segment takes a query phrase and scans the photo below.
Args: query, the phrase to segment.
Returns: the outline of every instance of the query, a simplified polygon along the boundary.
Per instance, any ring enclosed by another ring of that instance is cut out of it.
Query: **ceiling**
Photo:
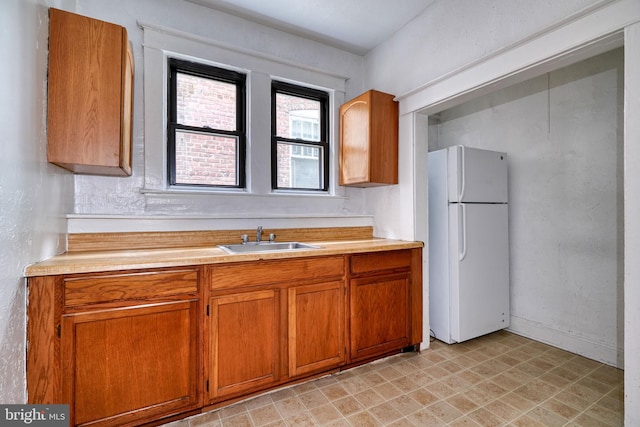
[[[324,43],[356,54],[363,55],[388,38],[419,14],[436,0],[268,0],[187,0],[195,3],[241,17],[291,33]]]

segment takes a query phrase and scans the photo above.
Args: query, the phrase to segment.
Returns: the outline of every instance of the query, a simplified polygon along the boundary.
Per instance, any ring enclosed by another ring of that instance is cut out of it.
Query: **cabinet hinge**
[[[210,305],[207,305],[206,311],[206,315],[209,316],[210,316]]]
[[[206,390],[208,393],[209,389],[209,380],[206,380]]]
[[[61,338],[61,324],[58,324],[56,330],[57,328],[57,334],[58,338]]]

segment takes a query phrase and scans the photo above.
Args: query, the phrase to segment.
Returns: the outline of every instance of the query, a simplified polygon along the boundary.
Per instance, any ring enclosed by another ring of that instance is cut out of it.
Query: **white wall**
[[[476,99],[438,114],[439,122],[429,141],[429,151],[458,144],[507,152],[509,156],[510,275],[512,320],[511,330],[538,340],[612,365],[623,366],[623,120],[623,51],[618,49]]]
[[[225,64],[229,59],[243,56],[248,59],[255,52],[257,60],[250,59],[247,63],[281,62],[272,69],[303,79],[324,74],[344,77],[344,88],[335,94],[338,102],[361,93],[363,57],[295,36],[183,0],[165,0],[115,1],[89,0],[78,3],[78,13],[126,26],[133,47],[135,66],[133,176],[126,178],[115,178],[77,175],[75,179],[75,202],[74,213],[80,216],[108,215],[163,216],[205,217],[253,217],[255,224],[270,225],[260,218],[288,217],[360,215],[364,213],[364,192],[360,189],[345,189],[335,186],[337,175],[332,176],[333,195],[328,197],[305,197],[270,194],[269,171],[270,118],[268,109],[250,104],[248,179],[251,194],[223,194],[209,195],[198,193],[185,194],[167,193],[148,186],[159,179],[154,176],[145,178],[144,174],[154,173],[149,162],[164,152],[162,90],[166,87],[162,80],[163,63],[148,70],[143,69],[152,55],[164,48],[157,43],[172,43],[165,49],[186,55],[194,45],[211,60]],[[270,94],[269,75],[262,69],[251,75],[249,93],[263,93],[267,107]],[[150,30],[144,30],[138,24],[157,29],[161,42],[148,40]],[[333,111],[333,131],[337,141],[337,111]],[[180,40],[181,35],[197,40],[186,43]],[[333,151],[332,160],[337,165],[337,151]],[[245,66],[245,64],[228,63],[233,66]],[[130,222],[136,220],[129,218],[121,221]],[[158,147],[150,149],[152,143]],[[112,217],[116,225],[118,218]]]
[[[71,175],[46,162],[46,83],[48,20],[48,6],[57,6],[59,2],[47,2],[43,0],[5,0],[0,5],[0,51],[5,59],[4,64],[0,69],[0,92],[3,98],[0,104],[0,197],[0,403],[24,403],[26,398],[25,389],[25,336],[26,284],[22,274],[25,266],[63,251],[65,247],[66,222],[64,215],[72,209],[73,183]]]

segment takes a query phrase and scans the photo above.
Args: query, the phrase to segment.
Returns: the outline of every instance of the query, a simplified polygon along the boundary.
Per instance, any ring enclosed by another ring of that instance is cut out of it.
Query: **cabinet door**
[[[72,402],[72,420],[74,425],[108,426],[129,423],[141,423],[161,416],[180,413],[198,406],[198,374],[197,337],[197,301],[180,301],[137,307],[121,308],[65,315],[62,321],[62,341],[63,402]]]
[[[344,105],[341,109],[340,164],[340,185],[346,185],[365,182],[369,181],[369,164],[370,149],[369,144],[370,138],[369,133],[370,99],[366,96],[362,96]]]
[[[359,360],[382,354],[408,346],[410,342],[410,317],[409,294],[410,277],[408,272],[359,278],[350,280],[351,311],[350,315],[351,337],[351,360]]]
[[[342,281],[300,286],[288,289],[288,327],[289,349],[289,375],[292,377],[323,370],[341,365],[345,362],[344,303],[344,285]]]
[[[275,290],[262,290],[211,298],[210,304],[211,334],[209,398],[215,400],[265,388],[279,379],[279,353],[280,349],[279,330],[279,292]]]

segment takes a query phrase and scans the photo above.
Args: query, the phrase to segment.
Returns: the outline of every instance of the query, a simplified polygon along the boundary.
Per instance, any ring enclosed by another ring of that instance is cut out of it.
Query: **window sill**
[[[146,196],[156,196],[160,197],[165,196],[171,197],[178,196],[186,196],[219,197],[224,196],[254,198],[316,198],[339,199],[345,199],[348,197],[341,195],[331,194],[327,192],[307,192],[295,190],[276,190],[272,192],[262,194],[252,193],[243,189],[201,189],[189,188],[181,189],[171,188],[162,190],[154,189],[141,189],[140,193]]]

